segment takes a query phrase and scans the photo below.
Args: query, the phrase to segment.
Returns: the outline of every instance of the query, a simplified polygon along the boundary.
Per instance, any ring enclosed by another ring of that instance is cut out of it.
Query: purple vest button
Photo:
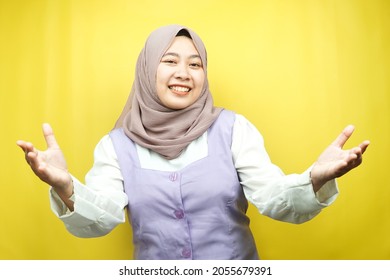
[[[178,176],[179,175],[175,172],[176,173],[172,173],[169,175],[169,179],[173,182],[177,180]]]
[[[181,210],[176,210],[175,209],[174,214],[177,219],[183,219],[184,217],[184,212]]]
[[[186,258],[190,258],[191,256],[191,250],[187,247],[183,249],[182,252],[182,257]]]

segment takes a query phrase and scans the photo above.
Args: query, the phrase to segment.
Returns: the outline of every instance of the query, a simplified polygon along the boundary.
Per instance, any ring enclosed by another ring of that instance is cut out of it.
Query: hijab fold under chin
[[[207,79],[207,57],[205,48],[203,43],[196,33],[186,27],[178,25],[170,25],[159,28],[150,34],[139,56],[137,61],[135,78],[130,95],[122,112],[115,125],[115,128],[123,127],[125,134],[136,143],[144,147],[154,151],[167,159],[172,159],[178,157],[185,148],[194,140],[201,136],[212,124],[218,116],[222,108],[214,107]],[[202,61],[206,79],[201,93],[197,101],[188,107],[180,110],[176,110],[165,107],[160,101],[156,92],[156,72],[162,56],[169,47],[177,34],[182,29],[187,30],[190,35]]]

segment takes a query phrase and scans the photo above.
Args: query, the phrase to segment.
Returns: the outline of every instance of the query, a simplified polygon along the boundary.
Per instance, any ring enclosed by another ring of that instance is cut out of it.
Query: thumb
[[[52,129],[50,125],[48,123],[44,123],[42,126],[42,128],[46,143],[48,148],[59,148],[59,146],[58,145]]]
[[[352,134],[354,130],[354,126],[352,125],[347,125],[349,126],[345,127],[341,134],[336,138],[332,144],[337,147],[342,148],[346,142],[350,137]]]

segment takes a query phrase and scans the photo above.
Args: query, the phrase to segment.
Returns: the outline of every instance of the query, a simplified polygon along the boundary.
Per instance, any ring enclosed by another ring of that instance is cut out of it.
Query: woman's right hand
[[[67,166],[65,158],[56,140],[52,129],[49,124],[45,123],[42,127],[45,140],[48,148],[44,151],[36,149],[32,143],[21,140],[17,140],[17,144],[24,152],[26,161],[30,166],[34,173],[43,181],[52,186],[61,198],[72,211],[73,203],[69,199],[73,192],[73,186],[72,179],[67,169]]]

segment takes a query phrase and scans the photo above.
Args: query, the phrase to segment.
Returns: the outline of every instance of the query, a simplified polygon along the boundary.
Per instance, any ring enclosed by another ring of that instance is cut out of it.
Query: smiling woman
[[[23,150],[27,162],[38,177],[51,186],[51,204],[53,210],[72,234],[81,237],[93,237],[106,235],[119,224],[124,222],[126,207],[133,229],[134,257],[138,259],[259,259],[254,237],[250,229],[247,212],[249,200],[262,214],[277,220],[297,224],[311,220],[336,199],[338,191],[335,179],[345,174],[359,165],[369,142],[365,141],[353,148],[343,150],[344,145],[354,130],[353,126],[347,126],[342,132],[324,151],[313,165],[301,174],[285,175],[270,159],[263,144],[263,138],[256,128],[243,116],[228,110],[214,106],[207,79],[207,63],[206,51],[202,41],[194,31],[182,25],[169,25],[157,29],[150,34],[138,58],[134,83],[126,105],[113,130],[103,137],[96,147],[94,165],[87,175],[85,185],[68,172],[64,156],[49,125],[45,123],[43,130],[48,149],[44,151],[37,150],[33,144],[23,141],[16,142]],[[188,36],[178,36],[185,30]]]

